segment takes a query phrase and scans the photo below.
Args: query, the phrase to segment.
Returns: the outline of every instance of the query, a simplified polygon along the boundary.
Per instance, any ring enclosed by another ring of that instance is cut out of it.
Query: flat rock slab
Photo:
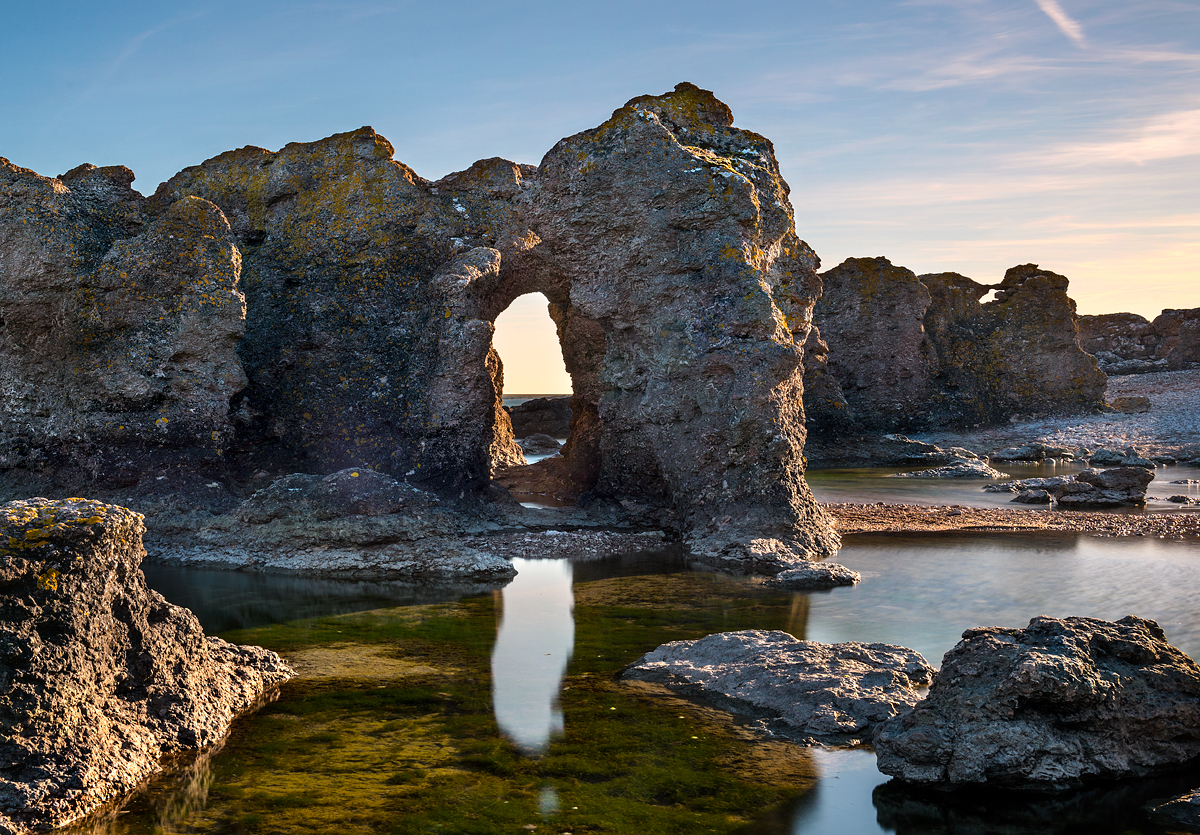
[[[880,771],[911,783],[949,786],[979,784],[1025,789],[1057,790],[1090,780],[1139,775],[1185,763],[1200,754],[1200,666],[1168,642],[1157,622],[1130,616],[1115,622],[1086,618],[1034,618],[1026,629],[992,627],[967,630],[959,644],[947,653],[927,698],[911,712],[885,723],[874,740]]]
[[[765,584],[793,590],[820,590],[857,584],[861,580],[861,575],[839,564],[821,562],[804,567],[787,570],[768,579]]]
[[[698,640],[670,642],[643,656],[623,673],[623,678],[657,683],[736,713],[757,719],[760,731],[810,743],[859,744],[870,739],[879,723],[908,711],[922,697],[918,688],[931,682],[934,670],[917,651],[894,645],[851,642],[835,644],[802,641],[783,631],[748,630],[714,634]]]
[[[918,471],[896,474],[890,477],[901,478],[963,478],[996,479],[1007,478],[1008,474],[995,470],[982,461],[962,461],[946,466]]]

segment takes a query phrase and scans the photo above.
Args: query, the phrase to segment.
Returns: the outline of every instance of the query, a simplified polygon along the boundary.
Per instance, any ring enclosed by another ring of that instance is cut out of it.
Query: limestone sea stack
[[[927,697],[911,711],[885,723],[874,740],[880,771],[911,783],[949,786],[979,784],[997,787],[1051,790],[1074,786],[1091,779],[1139,775],[1184,763],[1200,754],[1200,666],[1166,640],[1163,630],[1153,621],[1130,616],[1114,622],[1081,617],[1032,619],[1026,629],[991,627],[967,630],[961,642],[947,653]]]
[[[838,537],[805,483],[802,361],[821,284],[816,253],[796,235],[789,196],[769,139],[733,126],[733,113],[710,92],[684,82],[663,95],[632,98],[603,124],[561,140],[536,167],[492,158],[431,182],[393,158],[393,146],[369,127],[272,151],[246,146],[180,171],[146,199],[132,189],[129,169],[83,166],[56,179],[0,162],[0,495],[92,495],[177,517],[182,506],[213,515],[230,511],[247,488],[296,473],[319,476],[365,467],[450,500],[504,500],[491,474],[524,461],[502,402],[503,369],[492,343],[495,319],[520,295],[545,294],[572,382],[569,439],[555,465],[584,506],[655,520],[710,564],[770,573],[837,551]],[[153,526],[195,531],[204,519],[159,518]]]
[[[24,833],[62,826],[118,799],[160,768],[163,755],[207,746],[222,739],[235,715],[249,707],[268,689],[294,675],[275,653],[256,647],[236,646],[205,634],[191,611],[171,604],[148,587],[141,571],[143,523],[140,515],[123,508],[83,499],[32,499],[0,505],[0,581],[4,592],[0,612],[0,832]]]

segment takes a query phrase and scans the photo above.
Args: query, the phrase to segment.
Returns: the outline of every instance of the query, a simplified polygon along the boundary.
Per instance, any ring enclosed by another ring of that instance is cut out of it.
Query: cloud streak
[[[1086,42],[1082,27],[1065,12],[1056,0],[1035,0],[1040,9],[1051,19],[1064,35],[1081,47],[1085,46]]]

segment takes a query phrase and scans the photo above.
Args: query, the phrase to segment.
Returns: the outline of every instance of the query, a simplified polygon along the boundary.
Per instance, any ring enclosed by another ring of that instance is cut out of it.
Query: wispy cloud
[[[1067,37],[1073,41],[1079,46],[1085,46],[1086,42],[1082,27],[1065,12],[1056,0],[1035,0],[1040,9],[1048,16],[1063,33]]]
[[[1043,162],[1081,166],[1099,163],[1132,162],[1140,165],[1151,161],[1172,159],[1200,155],[1200,108],[1167,113],[1153,118],[1136,128],[1111,141],[1060,145],[1039,156]]]

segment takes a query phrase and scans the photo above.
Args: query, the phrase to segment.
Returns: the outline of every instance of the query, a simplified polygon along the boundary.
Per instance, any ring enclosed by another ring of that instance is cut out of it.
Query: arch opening
[[[569,486],[568,469],[564,456],[571,435],[573,390],[572,378],[568,372],[558,327],[550,313],[551,306],[543,292],[529,292],[518,297],[496,318],[492,346],[496,355],[497,387],[502,392],[504,411],[510,422],[513,437],[523,456],[522,460],[493,456],[494,479],[526,506],[553,507],[573,504],[579,491]]]

